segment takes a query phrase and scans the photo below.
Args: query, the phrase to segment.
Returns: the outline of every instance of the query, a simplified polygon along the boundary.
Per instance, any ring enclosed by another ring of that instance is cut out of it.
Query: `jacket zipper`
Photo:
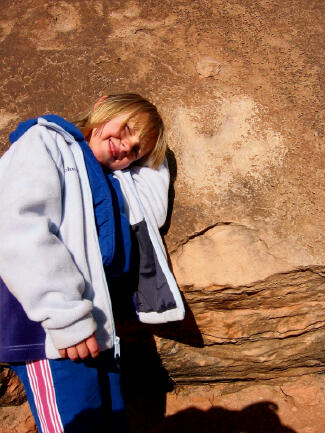
[[[110,318],[112,329],[112,338],[114,351],[114,355],[115,359],[120,359],[120,338],[116,334],[115,324],[112,307],[111,300],[107,283],[106,278],[103,267],[102,260],[98,238],[97,232],[94,220],[93,228],[93,234],[96,242],[99,260],[100,260],[103,282],[108,309],[110,314]],[[78,152],[80,158],[83,164],[85,165],[84,159],[82,151],[78,145],[73,149],[73,153]],[[92,203],[91,191],[88,179],[86,179],[86,186],[88,198],[90,194],[90,203]],[[94,216],[92,212],[93,220]]]

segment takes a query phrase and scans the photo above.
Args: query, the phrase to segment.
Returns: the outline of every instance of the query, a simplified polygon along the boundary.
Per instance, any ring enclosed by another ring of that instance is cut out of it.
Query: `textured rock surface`
[[[238,382],[204,385],[196,385],[178,386],[175,391],[168,393],[166,399],[161,400],[159,396],[153,392],[145,394],[142,389],[135,393],[130,406],[131,422],[132,431],[140,431],[146,433],[180,432],[185,431],[191,433],[201,432],[208,433],[324,433],[324,419],[323,415],[324,401],[324,378],[313,374],[282,381],[279,385],[272,381],[262,384],[258,383],[250,384]]]
[[[322,240],[323,214],[323,170],[321,101],[321,3],[315,0],[227,0],[193,1],[119,0],[34,1],[3,0],[0,22],[1,83],[0,130],[0,151],[7,149],[7,134],[18,121],[45,112],[55,112],[72,119],[105,92],[136,91],[152,99],[162,112],[168,129],[170,165],[173,183],[170,194],[172,212],[164,231],[172,266],[187,303],[187,319],[180,324],[150,328],[128,322],[119,324],[125,340],[127,389],[140,390],[143,380],[155,384],[162,393],[152,402],[143,400],[155,413],[167,411],[166,431],[181,430],[181,425],[201,424],[200,410],[206,410],[204,421],[208,426],[233,417],[243,422],[237,427],[226,425],[225,432],[271,433],[275,432],[320,433],[324,431],[316,421],[321,399],[311,405],[305,396],[319,393],[318,373],[323,371],[321,352],[324,320],[321,315],[323,247]],[[275,422],[272,427],[247,425],[247,420],[266,411]],[[164,368],[179,385],[166,401],[165,392],[170,387]],[[143,411],[130,391],[129,406]],[[2,380],[1,399],[11,399],[4,392],[6,382]],[[194,411],[188,412],[197,393],[199,400]],[[272,403],[280,406],[277,415],[272,418]],[[151,373],[143,354],[155,365]],[[251,407],[256,403],[265,401],[271,406]],[[12,423],[12,432],[26,431]],[[14,414],[18,408],[2,407]],[[221,388],[235,383],[239,388]]]
[[[181,431],[209,433],[213,431],[220,433],[239,432],[252,433],[256,432],[301,433],[321,433],[324,429],[324,421],[323,417],[324,397],[321,378],[313,376],[307,376],[290,382],[285,382],[281,386],[271,385],[255,385],[234,391],[226,385],[213,387],[190,387],[182,394],[173,393],[167,398],[166,413],[166,418],[154,432]],[[192,404],[189,409],[188,405],[190,400]]]
[[[0,366],[0,407],[10,406],[15,405],[19,405],[26,401],[26,397],[24,392],[24,388],[14,373],[10,370],[4,367]]]
[[[33,433],[38,432],[32,416],[27,401],[19,406],[0,407],[0,424],[2,433]]]
[[[275,274],[262,282],[238,287],[220,286],[211,285],[200,289],[186,288],[185,294],[202,337],[204,347],[189,347],[187,339],[191,335],[190,324],[188,329],[180,324],[178,328],[174,327],[172,335],[177,341],[158,339],[157,347],[168,370],[176,380],[200,382],[211,381],[267,379],[324,371],[322,347],[324,321],[321,308],[321,302],[323,290],[323,278],[319,273],[319,268],[315,268],[286,274]],[[185,336],[184,341],[176,335],[177,330]]]

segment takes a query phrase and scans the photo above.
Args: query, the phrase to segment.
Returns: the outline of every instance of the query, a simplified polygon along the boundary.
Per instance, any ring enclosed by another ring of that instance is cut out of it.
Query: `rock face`
[[[227,389],[227,385],[216,387],[212,387],[208,390],[201,387],[188,387],[183,394],[177,395],[173,393],[168,400],[165,418],[155,432],[178,431],[199,431],[203,433],[207,433],[216,431],[221,433],[238,432],[275,432],[288,433],[301,432],[308,433],[316,431],[321,432],[324,428],[321,408],[324,404],[324,397],[320,389],[321,381],[318,377],[310,376],[306,376],[293,382],[284,382],[281,386],[269,385],[255,385],[236,391]],[[194,405],[189,409],[188,404],[190,398]]]
[[[323,322],[320,306],[320,300],[323,288],[321,276],[318,268],[271,276],[262,282],[238,287],[210,286],[199,289],[186,289],[185,294],[202,336],[204,348],[190,348],[181,341],[172,345],[161,340],[163,358],[172,374],[177,380],[199,382],[267,379],[299,375],[323,371],[323,361],[321,343],[323,336]]]
[[[19,381],[13,371],[3,367],[4,366],[0,366],[0,407],[9,406],[13,406],[11,405],[17,406],[25,402],[26,398],[22,384]]]
[[[7,368],[0,366],[0,425],[2,433],[33,433],[37,431],[36,427],[27,402],[23,386],[13,372]]]
[[[321,4],[315,0],[262,0],[258,2],[242,0],[181,1],[129,0],[125,2],[100,0],[22,2],[3,0],[0,22],[2,105],[0,109],[0,149],[6,150],[8,133],[18,121],[47,112],[54,112],[72,120],[103,94],[134,91],[149,97],[159,108],[167,125],[172,183],[170,191],[170,214],[163,232],[171,263],[187,307],[186,319],[181,323],[149,328],[126,320],[118,323],[124,342],[125,386],[133,431],[179,431],[185,426],[187,431],[215,431],[214,424],[219,426],[218,432],[274,433],[278,432],[323,433],[323,427],[317,423],[321,401],[319,373],[325,371],[321,353],[324,319],[321,313],[323,271],[323,178],[321,73]],[[6,394],[9,372],[2,372],[1,404],[13,404],[11,387]],[[17,413],[19,407],[4,406],[0,412]],[[31,431],[12,424],[6,432]],[[153,417],[141,417],[144,405],[151,410]],[[267,428],[262,420],[269,420]],[[165,395],[176,384],[175,390]]]
[[[26,402],[17,407],[17,406],[4,407],[0,407],[0,411],[1,433],[36,433],[37,429],[28,404],[26,400]]]

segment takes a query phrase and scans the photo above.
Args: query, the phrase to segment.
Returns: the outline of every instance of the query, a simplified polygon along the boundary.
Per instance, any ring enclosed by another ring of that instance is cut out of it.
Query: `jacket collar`
[[[31,127],[39,123],[42,123],[41,119],[45,119],[46,121],[59,126],[60,127],[74,138],[78,143],[84,141],[84,137],[81,131],[72,123],[67,121],[61,117],[54,114],[47,114],[49,115],[44,115],[40,117],[36,117],[23,122],[19,123],[15,131],[12,132],[9,136],[10,143],[12,144],[16,141]]]

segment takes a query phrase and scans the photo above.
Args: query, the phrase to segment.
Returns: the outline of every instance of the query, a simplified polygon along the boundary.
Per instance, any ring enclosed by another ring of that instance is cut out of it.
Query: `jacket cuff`
[[[67,348],[76,344],[91,336],[95,332],[97,327],[96,323],[91,314],[88,315],[81,319],[66,327],[61,328],[57,329],[46,329],[56,349],[62,349]]]

